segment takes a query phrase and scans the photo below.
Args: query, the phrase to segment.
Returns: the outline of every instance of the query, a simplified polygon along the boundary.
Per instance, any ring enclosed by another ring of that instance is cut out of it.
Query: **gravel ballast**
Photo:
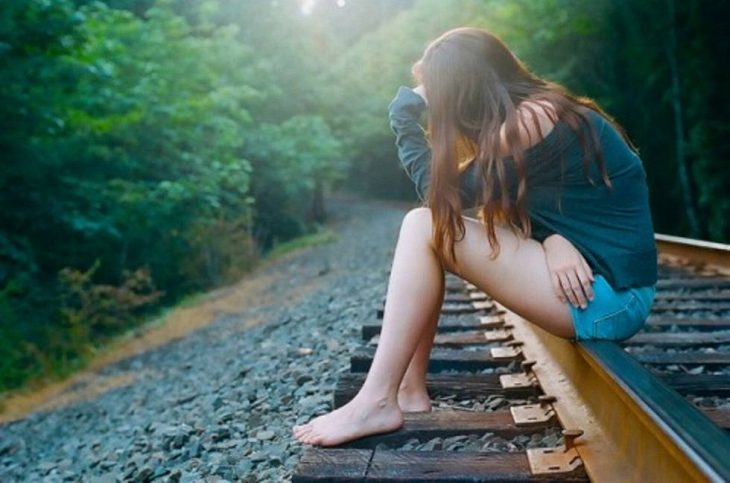
[[[337,241],[285,255],[284,259],[267,268],[275,281],[271,288],[278,303],[249,307],[217,317],[214,322],[180,340],[99,370],[98,379],[133,374],[133,383],[49,412],[31,414],[23,419],[0,426],[0,481],[288,481],[304,448],[291,436],[291,427],[331,409],[333,391],[339,373],[348,370],[350,352],[361,344],[360,325],[374,320],[373,302],[385,296],[389,269],[401,221],[408,206],[337,197],[328,199],[327,207]],[[253,319],[262,319],[255,328],[242,328]]]
[[[257,302],[227,310],[206,326],[177,341],[107,366],[89,378],[92,387],[104,381],[127,381],[113,389],[93,391],[85,399],[51,410],[35,413],[15,422],[0,425],[0,481],[70,481],[115,482],[119,481],[220,482],[289,481],[305,447],[292,438],[291,428],[332,409],[333,393],[340,374],[349,371],[351,352],[368,343],[362,339],[361,325],[376,322],[375,301],[383,301],[401,221],[410,206],[402,204],[359,200],[347,197],[328,198],[329,225],[337,235],[337,241],[287,254],[266,268],[267,297]],[[428,451],[513,452],[532,447],[562,445],[559,428],[547,428],[532,435],[503,440],[492,433],[457,435],[444,438],[412,439],[391,449]],[[515,404],[536,403],[535,398],[510,399],[494,394],[486,394],[474,400],[453,395],[433,398],[434,411],[498,411]],[[486,374],[514,372],[520,369],[517,362],[477,371]],[[444,316],[450,322],[478,317],[476,313]],[[499,344],[479,344],[461,348],[482,351]]]

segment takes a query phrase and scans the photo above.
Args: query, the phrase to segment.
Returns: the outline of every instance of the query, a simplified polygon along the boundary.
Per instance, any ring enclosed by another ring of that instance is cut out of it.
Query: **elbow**
[[[416,192],[419,198],[422,203],[426,203],[428,199],[429,186],[428,179],[423,176],[416,176],[415,183]]]

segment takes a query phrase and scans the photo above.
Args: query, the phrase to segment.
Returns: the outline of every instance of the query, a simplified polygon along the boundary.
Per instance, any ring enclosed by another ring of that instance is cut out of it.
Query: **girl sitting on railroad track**
[[[481,29],[466,27],[450,30],[430,43],[412,69],[417,88],[400,87],[389,106],[390,125],[395,135],[400,161],[414,183],[423,206],[410,210],[403,219],[390,273],[381,333],[372,365],[358,394],[344,406],[292,429],[300,442],[324,446],[336,445],[367,435],[392,431],[403,425],[403,411],[430,411],[431,403],[426,388],[427,368],[444,294],[444,275],[446,270],[477,286],[506,308],[557,336],[578,340],[599,338],[617,340],[628,338],[643,327],[654,298],[657,275],[657,255],[644,168],[637,152],[619,124],[592,100],[569,93],[566,88],[533,75],[497,37]],[[419,116],[428,109],[428,133],[419,125]],[[462,209],[477,207],[479,219],[462,215]],[[473,156],[461,160],[464,150]]]

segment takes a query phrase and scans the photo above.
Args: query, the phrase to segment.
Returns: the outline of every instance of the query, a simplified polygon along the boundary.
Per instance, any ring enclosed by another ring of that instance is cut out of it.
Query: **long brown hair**
[[[458,231],[460,240],[465,232],[458,182],[459,172],[465,165],[463,152],[471,152],[481,174],[483,185],[479,215],[485,225],[488,238],[493,248],[491,257],[496,258],[500,251],[494,228],[495,221],[507,223],[515,234],[518,230],[529,238],[532,226],[527,213],[527,190],[524,148],[521,144],[518,122],[526,129],[526,122],[518,120],[517,107],[523,101],[548,101],[554,108],[545,110],[552,124],[563,118],[576,133],[583,151],[583,171],[587,178],[592,151],[604,183],[611,187],[595,130],[586,115],[580,111],[581,106],[595,110],[612,122],[632,150],[637,151],[620,125],[591,99],[574,95],[561,85],[541,79],[530,72],[499,38],[484,30],[470,27],[461,27],[446,32],[428,44],[423,55],[414,65],[412,71],[416,82],[424,85],[429,107],[427,129],[432,148],[431,178],[427,203],[432,212],[434,245],[437,252],[457,263],[454,246]],[[503,124],[508,151],[514,160],[517,177],[516,201],[510,199],[500,132]],[[524,104],[539,132],[541,132],[535,110]],[[588,127],[590,135],[586,135],[582,127]]]

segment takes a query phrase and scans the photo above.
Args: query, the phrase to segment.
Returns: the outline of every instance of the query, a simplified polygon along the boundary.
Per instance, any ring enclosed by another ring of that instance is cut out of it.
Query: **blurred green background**
[[[0,391],[20,386],[29,379],[61,375],[83,364],[94,347],[188,295],[237,280],[270,251],[289,239],[318,233],[326,217],[323,199],[330,190],[347,190],[374,197],[415,200],[415,189],[399,166],[386,108],[400,84],[410,85],[410,68],[429,41],[448,29],[466,24],[494,31],[538,75],[563,84],[577,94],[593,97],[625,127],[639,149],[648,173],[656,231],[723,242],[730,241],[730,120],[729,113],[730,3],[704,0],[110,0],[6,0],[0,10],[0,156]]]

